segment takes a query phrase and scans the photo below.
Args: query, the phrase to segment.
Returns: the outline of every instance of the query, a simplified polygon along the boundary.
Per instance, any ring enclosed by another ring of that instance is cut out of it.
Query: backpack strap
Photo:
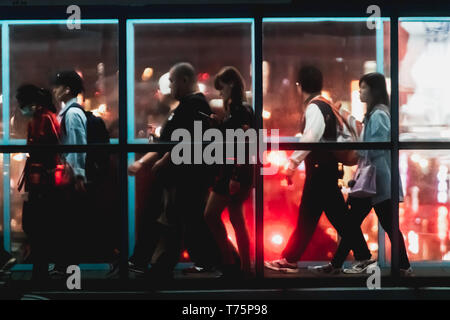
[[[65,121],[65,117],[70,108],[76,108],[81,109],[85,114],[85,111],[83,107],[77,103],[73,103],[68,107],[67,107],[65,111],[62,114],[60,127],[62,132],[64,132],[64,134],[67,134],[66,129]]]

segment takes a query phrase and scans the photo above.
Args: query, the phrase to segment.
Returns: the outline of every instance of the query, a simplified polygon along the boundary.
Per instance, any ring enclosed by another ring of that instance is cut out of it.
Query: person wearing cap
[[[87,120],[81,105],[77,103],[77,98],[78,94],[84,91],[83,81],[76,71],[71,70],[57,73],[52,82],[53,94],[60,108],[57,117],[61,125],[61,144],[66,145],[82,145],[87,144]],[[77,191],[85,191],[86,176],[85,171],[86,153],[68,153],[64,155],[66,160],[73,168],[76,179],[75,187]]]

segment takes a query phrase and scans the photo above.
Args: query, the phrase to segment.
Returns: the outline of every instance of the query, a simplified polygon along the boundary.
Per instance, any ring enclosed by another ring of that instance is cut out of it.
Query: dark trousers
[[[349,198],[349,204],[350,210],[348,216],[347,222],[351,227],[349,228],[350,232],[347,237],[343,237],[340,242],[331,264],[335,267],[341,267],[349,253],[352,247],[357,248],[355,247],[364,248],[359,250],[368,251],[367,245],[362,233],[360,226],[373,207],[378,218],[383,228],[387,233],[391,241],[393,236],[394,232],[398,233],[399,242],[400,268],[404,269],[408,269],[410,265],[407,255],[403,235],[399,229],[395,230],[392,229],[393,216],[392,207],[392,202],[390,199],[374,205],[372,205],[370,198],[359,199],[357,198]],[[356,257],[354,258],[357,260],[369,259],[371,255],[370,253],[362,258]]]
[[[152,266],[154,272],[166,273],[171,273],[178,262],[180,258],[181,251],[184,243],[189,252],[191,260],[201,267],[211,267],[220,264],[220,252],[214,238],[205,221],[203,216],[208,192],[207,186],[197,185],[183,186],[179,186],[168,188],[169,196],[164,219],[167,224],[164,228],[162,236],[163,248],[162,252]]]
[[[296,262],[301,258],[307,247],[313,235],[322,212],[325,212],[328,219],[341,237],[347,236],[348,230],[345,219],[348,209],[342,194],[337,184],[337,178],[333,178],[333,173],[321,172],[315,172],[312,174],[307,174],[303,190],[297,223],[297,225],[290,238],[286,247],[282,253],[282,257],[287,259],[288,262]],[[356,249],[359,259],[366,253]]]

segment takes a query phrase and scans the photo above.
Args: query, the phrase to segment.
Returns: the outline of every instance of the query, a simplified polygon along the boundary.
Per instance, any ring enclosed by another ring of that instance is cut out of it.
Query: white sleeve
[[[323,135],[325,131],[325,120],[322,113],[319,108],[316,104],[309,104],[306,110],[305,117],[305,126],[304,133],[299,142],[310,143],[319,142]],[[306,157],[310,152],[310,150],[298,150],[293,153],[290,158],[289,165],[289,169],[293,170],[300,165],[300,164]]]

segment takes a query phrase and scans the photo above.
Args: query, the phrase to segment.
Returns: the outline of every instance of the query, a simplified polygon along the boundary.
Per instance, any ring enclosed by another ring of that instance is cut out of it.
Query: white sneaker
[[[407,277],[413,276],[414,274],[413,275],[413,270],[410,266],[408,269],[400,269],[400,276]]]
[[[352,266],[351,268],[345,269],[343,271],[344,273],[349,274],[357,274],[364,273],[369,267],[378,265],[377,264],[377,261],[368,259],[370,260],[368,260],[356,261]]]
[[[272,270],[279,271],[287,273],[295,273],[299,272],[299,269],[296,263],[291,263],[289,262],[284,258],[281,259],[272,261],[268,261],[264,262],[265,267]]]

